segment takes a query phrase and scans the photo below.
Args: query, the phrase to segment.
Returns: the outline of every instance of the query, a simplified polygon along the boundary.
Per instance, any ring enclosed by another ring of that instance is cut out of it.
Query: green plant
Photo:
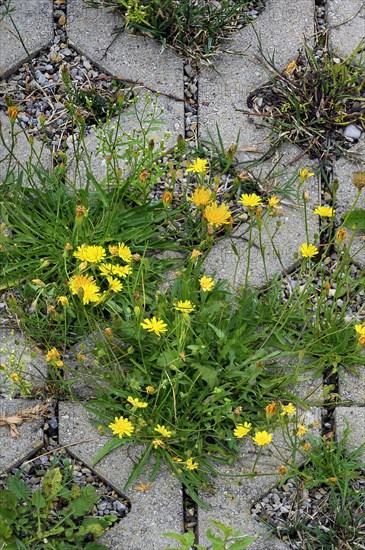
[[[223,0],[218,4],[193,0],[152,0],[148,2],[143,2],[139,0],[85,0],[91,7],[109,7],[123,15],[125,19],[125,26],[139,31],[148,36],[158,39],[172,47],[182,54],[195,60],[208,59],[219,51],[220,45],[224,38],[231,33],[238,24],[250,22],[251,18],[245,9],[253,3],[247,0],[237,0],[233,2]],[[255,2],[256,8],[263,9],[265,3],[261,0]],[[123,26],[115,31],[118,32],[123,31]]]
[[[348,145],[341,131],[349,124],[355,124],[365,129],[365,106],[364,99],[365,87],[363,75],[364,69],[364,45],[362,41],[347,58],[342,59],[329,46],[320,58],[315,50],[306,45],[298,60],[293,60],[282,74],[277,68],[273,57],[267,57],[261,48],[261,55],[273,77],[269,84],[256,90],[250,94],[247,100],[248,107],[259,112],[270,130],[274,148],[286,139],[303,148],[310,157],[321,159],[324,164],[327,159],[347,152]]]
[[[238,530],[237,531],[220,522],[211,519],[211,523],[217,528],[223,532],[223,536],[221,537],[213,533],[211,529],[209,528],[206,533],[206,537],[212,545],[212,550],[243,550],[248,547],[257,540],[257,536],[242,536],[242,532]],[[164,533],[164,536],[176,539],[181,545],[177,548],[168,547],[164,550],[190,550],[192,544],[198,550],[206,550],[206,547],[198,544],[194,545],[195,538],[193,532],[189,531],[182,535],[175,533]]]
[[[92,486],[79,487],[72,482],[72,470],[69,459],[64,459],[60,467],[54,465],[43,477],[41,488],[32,492],[28,485],[20,478],[20,474],[9,476],[7,480],[7,488],[0,490],[0,547],[5,550],[23,549],[27,550],[32,548],[43,549],[71,550],[73,548],[84,548],[90,550],[108,550],[106,546],[93,542],[101,537],[105,530],[117,520],[116,516],[110,515],[100,518],[91,516],[92,510],[99,498]]]

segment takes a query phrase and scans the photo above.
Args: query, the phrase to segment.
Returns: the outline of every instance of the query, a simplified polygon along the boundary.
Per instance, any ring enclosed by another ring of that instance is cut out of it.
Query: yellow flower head
[[[285,475],[288,471],[286,467],[284,466],[286,465],[280,465],[279,470],[278,468],[278,473],[281,475]]]
[[[278,205],[280,201],[280,199],[274,195],[268,199],[268,206],[272,208],[281,208]]]
[[[132,253],[130,248],[123,243],[118,243],[118,255],[125,263],[129,263],[132,261],[133,257]]]
[[[326,206],[318,206],[314,211],[313,213],[318,215],[321,217],[333,217],[335,213],[335,211],[332,207]]]
[[[20,378],[18,374],[16,373],[12,373],[10,376],[10,378],[16,382],[19,381]]]
[[[307,451],[311,448],[311,444],[310,442],[305,442],[307,443],[304,443],[303,448],[306,452]]]
[[[284,71],[284,74],[288,76],[295,70],[296,70],[297,66],[297,62],[294,58],[288,65]]]
[[[110,327],[106,327],[103,332],[104,332],[105,336],[108,338],[112,337],[113,333],[112,329]]]
[[[346,234],[347,236],[346,230],[343,228],[341,228],[337,231],[336,236],[336,240],[340,242],[343,242],[346,238]]]
[[[156,439],[152,441],[153,446],[156,450],[158,447],[162,447],[164,446],[164,442],[162,440]]]
[[[300,436],[305,434],[308,430],[306,427],[298,423],[297,428],[296,436],[300,437]]]
[[[198,187],[194,192],[191,197],[188,198],[188,200],[194,203],[197,207],[201,206],[205,206],[209,204],[211,201],[211,192],[208,188]]]
[[[258,431],[260,432],[256,432],[255,436],[252,438],[255,443],[259,446],[263,446],[268,444],[271,443],[272,439],[272,434],[271,434],[266,431]]]
[[[201,289],[203,292],[210,291],[214,288],[214,280],[210,277],[209,277],[204,276],[199,279]]]
[[[46,360],[47,362],[51,362],[59,360],[61,356],[57,349],[54,347],[46,353]]]
[[[300,180],[303,181],[304,181],[310,177],[314,176],[315,174],[311,172],[310,172],[308,168],[305,168],[300,171]]]
[[[154,387],[149,385],[149,386],[146,387],[146,392],[150,394],[154,393],[155,390]]]
[[[108,248],[111,255],[112,256],[114,256],[118,254],[118,247],[119,249],[118,245],[109,245],[109,247]]]
[[[149,405],[147,404],[149,403],[140,401],[138,398],[133,398],[132,396],[128,396],[127,399],[128,402],[132,404],[133,407],[138,408],[145,408]]]
[[[172,193],[170,191],[166,190],[163,194],[162,196],[162,200],[164,204],[164,205],[169,206],[167,205],[171,204],[173,197]]]
[[[158,336],[163,333],[167,331],[167,324],[163,321],[154,317],[150,318],[152,319],[145,318],[144,321],[139,324],[143,327],[143,328],[149,332],[153,332],[154,333]]]
[[[187,172],[194,172],[202,175],[206,175],[209,165],[208,161],[206,159],[196,158],[196,160],[186,168]]]
[[[185,463],[188,470],[192,471],[198,468],[199,466],[200,465],[196,462],[194,462],[192,458],[188,458]]]
[[[129,421],[129,419],[122,417],[115,417],[115,422],[109,424],[109,428],[112,430],[113,434],[118,435],[119,438],[121,438],[125,435],[129,437],[133,433],[134,429],[134,428],[133,424]]]
[[[211,203],[213,204],[207,206],[204,211],[204,217],[208,223],[215,227],[220,227],[221,225],[225,225],[230,224],[232,219],[231,214],[226,204],[221,204],[219,207],[216,202]]]
[[[276,404],[273,400],[271,403],[267,405],[265,409],[267,414],[270,415],[274,415],[277,411]]]
[[[123,288],[123,286],[119,279],[113,277],[109,277],[108,275],[107,280],[109,284],[109,289],[113,292],[120,292]]]
[[[358,340],[361,345],[365,345],[365,325],[357,324],[355,326],[355,331],[357,332],[358,336]]]
[[[67,306],[69,302],[67,297],[65,296],[59,296],[57,301],[63,306]]]
[[[106,253],[105,249],[101,246],[83,244],[78,247],[76,252],[74,252],[73,256],[83,262],[92,263],[97,263],[101,261],[105,257]]]
[[[167,429],[164,425],[159,425],[158,423],[155,429],[154,427],[154,431],[158,432],[159,433],[163,436],[166,437],[170,437],[172,433],[171,431]]]
[[[242,194],[240,199],[237,202],[249,208],[252,208],[262,204],[262,199],[257,194],[253,193],[251,194]]]
[[[296,413],[296,409],[292,402],[287,405],[283,405],[281,415],[284,416],[294,416]]]
[[[250,431],[252,427],[251,423],[245,422],[243,423],[245,424],[238,424],[234,430],[233,434],[234,432],[235,437],[240,438],[242,438],[247,435]]]
[[[12,105],[7,108],[7,114],[11,121],[14,121],[17,117],[19,113],[19,108],[16,106]]]
[[[99,293],[100,289],[95,282],[94,278],[86,275],[75,275],[70,278],[69,285],[72,294],[77,295],[82,299],[84,305],[90,302],[95,302],[99,301],[100,297]]]
[[[174,307],[175,310],[180,312],[190,314],[195,309],[195,305],[189,300],[185,300],[185,301],[180,300]]]
[[[318,248],[312,244],[307,243],[303,243],[299,248],[300,251],[303,258],[311,258],[318,254]]]
[[[194,259],[200,256],[201,254],[202,256],[202,252],[198,251],[200,250],[194,249],[193,250],[190,256],[190,259]]]

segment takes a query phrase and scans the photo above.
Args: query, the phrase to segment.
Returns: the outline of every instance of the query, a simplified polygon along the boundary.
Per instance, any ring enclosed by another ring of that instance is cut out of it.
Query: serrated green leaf
[[[31,491],[27,484],[21,479],[17,476],[14,475],[9,477],[7,481],[7,486],[10,491],[15,495],[18,501],[27,499],[31,495]]]
[[[0,509],[10,509],[15,510],[17,506],[17,500],[16,496],[12,491],[6,490],[0,490]]]
[[[93,486],[86,486],[81,488],[82,495],[70,503],[69,508],[72,513],[73,517],[79,517],[85,515],[89,511],[90,511],[99,498],[96,494]]]
[[[31,503],[39,510],[45,506],[46,502],[46,501],[41,492],[38,488],[33,494],[33,495],[31,499]]]

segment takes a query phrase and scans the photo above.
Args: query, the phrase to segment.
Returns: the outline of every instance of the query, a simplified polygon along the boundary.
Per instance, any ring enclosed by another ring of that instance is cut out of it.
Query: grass
[[[86,0],[87,4],[94,8],[107,7],[121,14],[125,20],[125,25],[119,28],[114,32],[121,32],[126,28],[130,28],[150,37],[160,40],[164,45],[168,45],[184,56],[196,62],[202,60],[207,61],[219,52],[236,27],[251,22],[252,18],[246,11],[253,6],[259,10],[263,9],[265,4],[262,0],[253,1],[249,0],[223,0],[219,3],[209,2],[201,2],[194,0],[154,0],[144,3],[137,0]]]

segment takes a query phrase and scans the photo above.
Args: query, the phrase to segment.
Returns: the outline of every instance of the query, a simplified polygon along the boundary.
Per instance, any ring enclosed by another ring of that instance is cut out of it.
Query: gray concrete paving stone
[[[110,530],[101,541],[110,542],[112,548],[116,550],[140,550],[144,548],[148,550],[161,550],[168,545],[168,540],[161,535],[165,532],[182,532],[183,526],[182,491],[181,485],[177,479],[173,478],[167,470],[162,469],[146,492],[137,490],[141,483],[148,483],[148,474],[143,475],[125,492],[123,488],[133,468],[133,462],[138,454],[138,449],[128,446],[118,448],[100,461],[94,468],[95,472],[126,495],[131,503],[131,511],[121,522]],[[65,402],[59,404],[59,444],[66,445],[81,442],[68,448],[69,452],[89,466],[95,455],[110,438],[101,436],[96,428],[91,425],[89,421],[90,415],[80,403]]]
[[[43,444],[43,430],[44,420],[42,417],[34,418],[29,421],[16,426],[20,435],[12,438],[8,425],[0,423],[0,473],[7,472],[32,456]],[[17,413],[34,407],[40,403],[40,401],[24,399],[14,399],[0,398],[0,417],[8,418],[13,416]]]
[[[329,29],[329,35],[330,41],[333,47],[338,48],[340,55],[346,57],[352,53],[352,52],[364,38],[365,32],[365,4],[364,0],[333,0],[327,0],[327,14]]]
[[[365,405],[365,365],[355,365],[358,372],[358,376],[348,371],[340,372],[339,377],[339,399],[342,404],[346,404],[348,403],[360,405]]]
[[[340,441],[343,437],[347,422],[351,431],[348,438],[348,451],[354,451],[365,442],[365,423],[364,419],[365,415],[365,407],[353,406],[348,407],[340,406],[335,408],[336,441]],[[365,448],[358,460],[365,464]]]
[[[43,48],[45,48],[52,40],[54,35],[53,26],[53,2],[50,0],[28,0],[25,2],[22,0],[11,0],[0,6],[0,78],[4,77],[11,73],[25,61],[34,56]],[[3,18],[5,12],[9,13]],[[10,8],[7,12],[7,6]]]

